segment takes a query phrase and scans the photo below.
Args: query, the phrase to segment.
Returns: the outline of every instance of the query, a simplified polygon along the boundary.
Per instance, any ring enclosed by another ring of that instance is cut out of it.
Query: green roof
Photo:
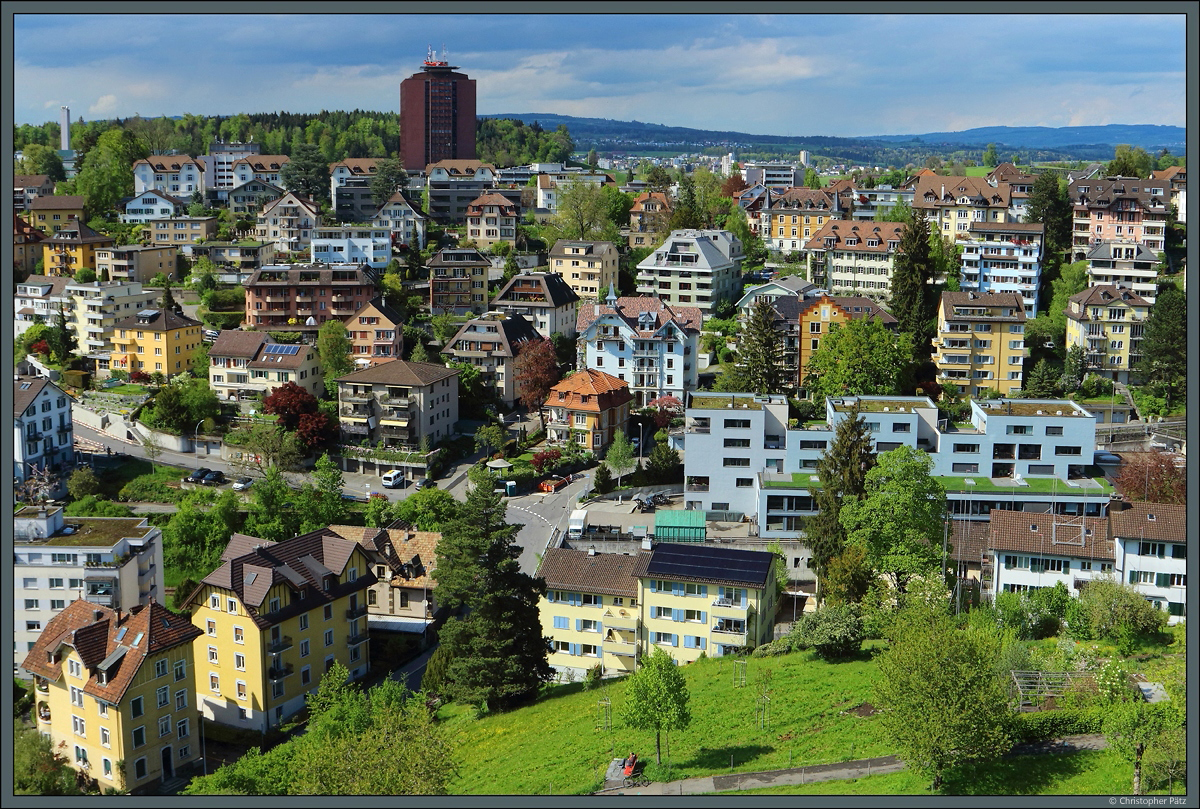
[[[655,512],[655,524],[656,532],[664,527],[681,528],[704,528],[706,524],[704,511],[696,510],[666,510]]]

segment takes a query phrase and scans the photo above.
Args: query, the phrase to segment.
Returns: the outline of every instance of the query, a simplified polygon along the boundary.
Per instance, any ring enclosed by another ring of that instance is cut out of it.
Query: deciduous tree
[[[574,240],[583,240],[588,239],[599,230],[605,219],[605,199],[600,186],[575,178],[558,190],[558,211],[554,221],[563,238]]]
[[[913,358],[912,337],[907,334],[896,334],[888,330],[878,318],[862,318],[849,321],[843,325],[834,325],[829,335],[823,338],[805,368],[805,386],[816,402],[823,403],[826,396],[867,395],[898,395],[906,386]]]
[[[343,473],[334,461],[326,454],[322,454],[316,463],[310,477],[311,481],[303,484],[296,498],[296,510],[300,519],[300,532],[305,533],[344,522],[348,510],[343,494],[344,480]]]
[[[537,412],[545,402],[550,390],[561,378],[561,374],[553,344],[550,340],[543,338],[529,341],[522,346],[514,362],[514,376],[517,387],[520,392],[520,400],[530,414]]]
[[[461,503],[448,492],[441,489],[427,488],[415,492],[403,500],[398,502],[394,509],[393,518],[412,525],[422,531],[443,531],[458,517],[461,510]]]
[[[656,763],[662,764],[662,734],[668,734],[668,753],[669,749],[669,733],[674,730],[683,730],[690,724],[689,693],[683,671],[669,653],[656,645],[650,654],[641,658],[638,670],[626,681],[626,700],[622,708],[622,717],[630,727],[645,730],[654,730],[656,739]]]
[[[263,401],[263,412],[278,416],[278,425],[287,430],[296,430],[302,415],[318,413],[318,403],[315,397],[305,389],[293,382],[288,382],[273,390]]]
[[[267,466],[263,477],[255,482],[251,489],[251,502],[245,525],[245,532],[249,535],[276,542],[295,536],[299,527],[296,513],[293,508],[294,500],[294,493],[290,488],[277,467]]]
[[[606,451],[604,464],[609,468],[610,472],[617,475],[617,484],[619,488],[623,476],[633,471],[634,465],[634,457],[632,444],[623,430],[617,430]]]
[[[336,319],[330,319],[319,327],[316,347],[324,373],[324,384],[329,397],[334,400],[337,396],[337,379],[353,371],[351,355],[352,346],[344,323]]]
[[[1186,486],[1187,480],[1186,467],[1177,466],[1175,456],[1159,451],[1144,453],[1122,453],[1122,466],[1114,482],[1117,489],[1123,496],[1125,500],[1182,505],[1186,504]]]
[[[1142,763],[1149,746],[1164,739],[1163,734],[1181,726],[1182,718],[1173,702],[1151,703],[1139,702],[1111,706],[1104,720],[1105,736],[1111,749],[1133,764],[1132,791],[1134,795],[1143,795],[1142,774]]]

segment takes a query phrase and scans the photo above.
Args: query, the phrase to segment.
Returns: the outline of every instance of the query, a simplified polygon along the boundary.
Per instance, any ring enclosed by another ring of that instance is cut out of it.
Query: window
[[[187,696],[187,690],[183,689],[175,692],[175,706],[176,710],[182,710],[186,708],[188,703]]]
[[[227,612],[231,614],[237,614],[237,603],[236,599],[228,598],[227,601]]]
[[[135,779],[140,780],[146,778],[147,774],[147,762],[145,757],[135,760]],[[135,744],[136,747],[144,745],[144,732],[142,745]]]
[[[893,423],[892,427],[892,431],[898,433],[905,433],[910,432],[911,425],[907,423]]]
[[[139,726],[132,731],[132,742],[135,749],[145,745],[145,730],[144,726]]]
[[[1139,545],[1138,555],[1143,556],[1156,556],[1160,558],[1164,558],[1166,554],[1166,547],[1165,543],[1157,542],[1140,542]]]
[[[74,747],[75,757],[75,761],[85,766],[87,765],[87,750],[77,745]]]
[[[162,677],[167,675],[168,671],[168,661],[165,659],[160,659],[155,662],[155,677]]]
[[[305,639],[300,642],[299,653],[301,658],[308,657],[310,648],[310,643],[308,639]]]
[[[727,429],[749,429],[751,425],[749,419],[724,419],[724,427]]]
[[[979,471],[979,463],[954,463],[952,466],[952,471],[957,474],[977,474]]]
[[[324,646],[327,647],[332,646],[334,642],[334,633],[332,629],[329,629],[324,631]]]
[[[180,760],[187,759],[190,755],[190,745],[185,745],[181,747],[180,746],[178,756]]]
[[[1057,455],[1077,456],[1081,455],[1081,446],[1056,446],[1055,453]]]
[[[741,488],[749,488],[753,486],[753,478],[737,478],[735,483],[736,487]]]
[[[326,621],[332,620],[332,605],[324,605],[323,619]]]
[[[723,467],[750,467],[750,458],[723,458]]]
[[[111,740],[109,728],[100,727],[100,741],[102,745],[107,748],[111,747]]]
[[[311,666],[304,666],[301,670],[301,685],[308,685],[311,681]]]
[[[208,646],[208,661],[212,664],[218,664],[218,652],[217,647],[213,646]]]
[[[243,627],[236,626],[232,629],[234,629],[234,639],[235,643],[240,644],[244,644],[244,632]]]
[[[242,700],[247,699],[247,686],[245,682],[240,680],[236,682],[236,692],[237,698]]]
[[[70,690],[70,700],[72,705],[79,707],[83,707],[84,703],[83,696],[83,690],[71,685]]]
[[[62,578],[49,578],[48,582],[50,589],[64,589],[64,583]]]
[[[750,438],[726,438],[724,441],[724,447],[729,448],[750,448]]]
[[[169,735],[171,732],[171,716],[167,715],[160,718],[158,724],[159,734],[160,738]]]
[[[210,690],[214,693],[220,693],[219,675],[215,673],[210,673]]]
[[[980,444],[955,443],[952,450],[956,453],[978,453],[980,448]]]
[[[82,667],[80,661],[73,659],[68,659],[68,666],[69,674],[74,677],[79,678],[82,676]]]
[[[309,625],[308,614],[302,614],[299,619],[299,630],[304,631],[308,629]]]
[[[168,705],[169,701],[169,686],[162,686],[156,689],[156,702],[158,708],[162,708]]]
[[[177,660],[174,665],[174,681],[178,682],[184,679],[186,675],[186,660]]]
[[[217,633],[216,622],[212,620],[206,620],[207,631],[207,635],[215,637]]]
[[[103,701],[97,700],[97,710],[100,717],[105,718],[109,717],[109,705]]]
[[[210,595],[210,608],[216,610],[220,610],[220,598],[219,594],[214,593]]]
[[[39,609],[39,601],[36,599],[24,599],[24,607],[27,611]]]
[[[242,654],[235,654],[235,668],[239,670],[245,670],[245,656]]]
[[[136,697],[131,702],[131,718],[137,718],[142,716],[144,712],[144,705],[142,697]]]
[[[1047,426],[1045,429],[1045,434],[1048,436],[1059,436],[1063,435],[1063,426]]]

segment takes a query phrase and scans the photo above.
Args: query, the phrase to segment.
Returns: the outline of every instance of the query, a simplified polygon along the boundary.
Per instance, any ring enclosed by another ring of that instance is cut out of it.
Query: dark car
[[[205,468],[199,468],[185,478],[185,482],[194,483],[202,483],[206,477],[212,470]]]
[[[420,490],[428,488],[436,488],[437,484],[436,481],[430,478],[421,478],[416,485],[416,489]]]
[[[224,474],[218,470],[213,470],[204,476],[202,483],[205,485],[217,486],[226,482]]]

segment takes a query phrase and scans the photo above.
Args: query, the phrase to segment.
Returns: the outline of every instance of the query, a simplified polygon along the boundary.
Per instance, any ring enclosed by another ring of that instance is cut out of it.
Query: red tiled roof
[[[626,381],[596,369],[586,369],[575,373],[557,383],[551,388],[545,406],[557,406],[572,410],[600,412],[619,407],[633,399]],[[589,400],[584,401],[585,395]]]
[[[671,306],[659,299],[651,297],[618,297],[616,310],[605,304],[585,304],[580,306],[577,318],[577,331],[583,332],[599,317],[606,314],[616,314],[622,318],[628,326],[640,335],[649,336],[653,331],[643,331],[638,328],[638,315],[645,311],[655,312],[657,316],[654,332],[671,321],[682,330],[700,332],[703,316],[699,309],[695,307]]]
[[[1114,551],[1107,518],[1076,517],[1019,511],[996,510],[990,511],[990,534],[988,546],[991,550],[1085,559],[1114,560]]]
[[[558,548],[548,548],[543,556],[537,575],[545,579],[548,588],[575,590],[591,593],[630,597],[636,597],[638,586],[638,564],[643,554],[632,555],[601,553],[590,555],[587,551]]]
[[[1112,535],[1119,538],[1132,538],[1162,541],[1185,542],[1187,538],[1187,509],[1185,505],[1139,502],[1127,502],[1119,509],[1116,504],[1110,505],[1109,517]]]

